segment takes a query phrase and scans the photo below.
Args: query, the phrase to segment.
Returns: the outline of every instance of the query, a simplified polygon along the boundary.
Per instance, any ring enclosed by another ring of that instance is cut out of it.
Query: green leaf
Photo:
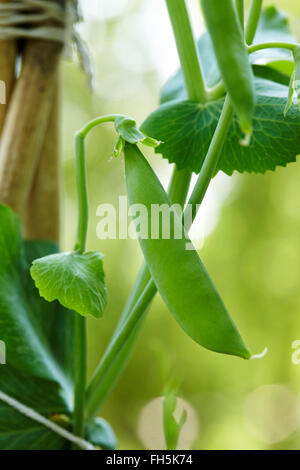
[[[0,366],[0,390],[50,419],[54,413],[59,414],[69,414],[70,410],[61,394],[60,386],[57,383],[40,379],[23,373],[8,365]],[[70,443],[64,439],[38,423],[26,417],[11,407],[0,401],[0,450],[65,450],[70,449]]]
[[[74,363],[72,355],[70,353],[74,347],[74,313],[64,308],[57,302],[48,303],[40,297],[38,289],[35,286],[32,278],[30,274],[30,267],[35,259],[50,255],[58,252],[58,246],[52,242],[40,241],[36,240],[34,241],[23,241],[26,261],[26,268],[22,276],[24,281],[25,289],[31,305],[46,337],[52,354],[60,365],[66,375],[72,379],[74,370],[73,372]]]
[[[50,326],[45,329],[45,324],[41,313],[43,310],[47,311],[47,304],[38,300],[38,293],[34,287],[33,282],[29,283],[29,268],[24,245],[21,238],[21,230],[19,218],[6,206],[0,205],[0,225],[1,229],[0,242],[1,257],[0,262],[0,322],[1,328],[0,332],[1,338],[6,344],[9,364],[26,373],[48,380],[56,381],[66,388],[70,387],[69,379],[64,372],[61,365],[53,353],[52,346],[48,339],[52,318],[57,315],[53,308],[51,317],[47,318]],[[28,251],[27,256],[31,257]]]
[[[288,94],[288,87],[277,83],[262,79],[256,79],[257,103],[253,123],[253,135],[249,146],[245,147],[239,144],[242,137],[236,117],[234,117],[217,169],[231,175],[233,171],[263,173],[268,170],[274,170],[278,166],[284,166],[296,160],[296,156],[300,153],[300,115],[296,106],[292,106],[286,118],[283,114]],[[188,168],[196,173],[200,171],[219,118],[223,103],[223,99],[203,105],[189,101],[175,101],[162,105],[148,117],[141,127],[145,132],[149,132],[164,143],[154,150],[172,163],[176,163],[179,169]]]
[[[57,251],[57,246],[47,242],[22,242],[19,218],[7,207],[0,204],[0,339],[6,343],[6,365],[0,365],[0,390],[49,418],[54,413],[70,414],[73,406],[73,385],[72,381],[73,367],[73,313],[64,309],[56,302],[51,305],[40,298],[29,273],[29,267],[33,258],[49,254]],[[0,401],[0,449],[65,449],[70,447],[65,440],[34,422]]]
[[[102,262],[103,255],[96,252],[89,252],[82,254],[73,252],[69,253],[56,254],[35,260],[30,271],[41,296],[50,302],[57,299],[64,307],[74,310],[82,315],[91,315],[97,318],[101,317],[105,308],[107,299],[107,293],[105,283],[105,277]]]
[[[176,450],[180,433],[186,421],[187,415],[187,411],[183,410],[179,420],[177,421],[174,416],[174,413],[176,409],[177,402],[177,398],[176,394],[174,390],[168,390],[164,398],[163,403],[163,417],[164,433],[166,442],[166,446],[167,450]]]
[[[112,450],[116,449],[117,443],[115,434],[110,425],[102,418],[96,418],[87,426],[86,433],[86,439],[90,442],[96,446],[106,450]]]
[[[197,253],[193,248],[188,237],[183,231],[181,219],[176,212],[172,211],[168,197],[155,174],[146,159],[136,146],[127,144],[124,149],[126,181],[130,204],[142,204],[147,210],[145,215],[151,236],[145,237],[139,236],[139,241],[149,270],[158,290],[169,310],[184,331],[195,341],[208,349],[218,352],[235,355],[245,358],[249,358],[249,352],[243,342],[223,303],[221,298],[211,280]],[[151,218],[154,205],[166,211],[164,220],[170,217],[171,222],[170,236],[165,235],[163,229],[162,218],[159,217],[158,229],[153,237],[152,230],[155,230],[155,221]]]

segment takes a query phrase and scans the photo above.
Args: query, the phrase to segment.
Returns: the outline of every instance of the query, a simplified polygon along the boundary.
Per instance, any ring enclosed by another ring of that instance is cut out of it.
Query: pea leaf
[[[158,290],[170,312],[181,327],[194,341],[208,349],[221,353],[234,355],[248,359],[250,355],[224,305],[221,298],[187,235],[183,231],[182,221],[176,211],[172,211],[168,197],[151,167],[143,155],[135,145],[127,144],[124,148],[126,181],[130,204],[146,209],[142,214],[147,222],[149,236],[142,236],[139,232],[139,241],[149,270]],[[156,218],[151,216],[155,207],[163,211],[165,216]],[[166,220],[172,221],[169,236],[164,230]],[[140,226],[139,218],[134,218],[135,223]]]
[[[106,450],[113,450],[116,448],[117,444],[116,438],[114,432],[109,424],[102,418],[96,418],[87,426],[86,433],[86,439],[90,442],[96,446]]]
[[[40,295],[50,302],[57,299],[64,307],[74,310],[84,316],[91,315],[97,318],[101,317],[105,308],[107,299],[107,293],[105,283],[105,277],[102,262],[103,255],[96,252],[89,252],[82,254],[72,252],[52,255],[35,260],[32,265],[30,272],[40,293]]]
[[[43,380],[22,372],[9,365],[0,366],[0,389],[5,393],[37,411],[48,419],[52,419],[53,413],[70,415],[70,408],[62,396],[60,386],[56,383],[51,381]],[[70,449],[70,444],[64,439],[38,423],[26,417],[11,407],[0,401],[0,446],[1,450],[65,450]]]
[[[47,242],[22,242],[19,218],[7,207],[0,204],[0,339],[6,343],[6,365],[0,365],[0,387],[2,391],[49,418],[53,412],[70,414],[73,406],[72,396],[73,388],[72,378],[73,374],[73,313],[64,309],[56,302],[51,305],[40,298],[29,273],[29,267],[33,258],[57,251],[57,246]],[[69,444],[63,439],[29,419],[0,401],[0,449],[69,449]]]
[[[70,387],[69,379],[63,370],[56,351],[59,349],[60,360],[65,361],[62,343],[65,339],[58,335],[54,349],[52,338],[56,333],[53,327],[53,322],[57,317],[57,304],[52,306],[46,324],[43,315],[47,304],[39,300],[38,293],[29,277],[29,271],[28,260],[35,250],[33,243],[25,245],[22,241],[20,223],[19,218],[7,207],[0,204],[0,225],[1,229],[0,242],[1,257],[0,262],[0,329],[1,340],[6,343],[9,363],[17,369],[43,379],[56,381],[66,388]],[[67,327],[68,323],[64,310],[62,315]],[[51,249],[50,245],[45,244],[45,250]],[[72,328],[69,324],[71,332],[67,334],[72,334]],[[39,249],[43,246],[39,243]],[[72,320],[72,314],[68,315]]]
[[[233,171],[263,173],[268,170],[274,170],[278,166],[284,166],[296,160],[296,156],[300,153],[300,116],[298,108],[293,105],[285,118],[283,114],[288,94],[288,87],[280,84],[263,79],[256,79],[257,103],[253,121],[253,133],[250,145],[246,147],[239,145],[242,135],[238,126],[237,118],[234,117],[229,133],[221,155],[217,169],[231,175]],[[203,105],[190,101],[174,101],[162,105],[148,117],[141,127],[146,132],[150,132],[163,142],[155,151],[160,153],[172,163],[176,163],[179,169],[188,168],[192,171],[199,173],[219,118],[223,103],[223,99]]]

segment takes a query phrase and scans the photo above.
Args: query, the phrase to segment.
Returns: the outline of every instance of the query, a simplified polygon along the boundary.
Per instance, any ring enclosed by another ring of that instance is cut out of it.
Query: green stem
[[[83,136],[79,132],[75,136],[75,147],[76,169],[77,196],[78,198],[78,216],[77,237],[75,245],[74,250],[80,253],[83,253],[85,249],[87,235],[88,225],[88,196],[87,191],[86,170],[85,155],[84,140]]]
[[[244,0],[236,0],[236,8],[241,25],[244,30]]]
[[[75,318],[75,349],[76,347],[75,356],[75,386],[74,405],[73,428],[75,434],[81,437],[84,437],[85,411],[85,393],[86,381],[87,359],[87,346],[86,323],[86,318],[76,313]]]
[[[185,0],[166,0],[167,7],[173,30],[180,61],[189,98],[191,100],[203,103],[207,100],[207,95],[199,56],[195,40],[193,33]]]
[[[87,123],[79,130],[77,134],[80,134],[84,139],[87,135],[92,129],[100,124],[109,122],[113,122],[119,117],[124,117],[123,115],[119,114],[107,114],[109,115],[104,115],[96,118],[92,120]]]
[[[184,169],[179,171],[175,165],[172,175],[168,190],[168,194],[170,201],[174,204],[179,204],[183,206],[186,200],[189,188],[192,175],[191,171],[188,169]]]
[[[101,375],[101,381],[105,379],[115,361],[117,361],[119,354],[134,332],[137,324],[142,319],[146,312],[150,302],[151,302],[156,292],[156,287],[153,281],[150,279],[127,318],[118,328],[118,334],[114,336],[101,360],[101,368],[99,368]],[[99,395],[96,393],[92,393],[87,403],[86,414],[88,419],[92,417],[99,408]]]
[[[199,206],[202,202],[210,182],[215,173],[217,164],[224,144],[227,136],[233,115],[233,108],[227,95],[225,99],[224,105],[212,140],[202,167],[198,178],[188,203],[188,204],[192,206],[193,221],[196,216]]]
[[[85,148],[85,138],[89,131],[100,123],[113,121],[120,115],[107,115],[95,119],[86,124],[82,129],[76,133],[75,138],[76,177],[78,200],[78,219],[77,236],[74,251],[80,253],[84,253],[86,247],[86,243],[88,226],[88,197],[86,171]],[[78,314],[75,314],[75,375],[74,398],[74,433],[79,436],[84,436],[85,408],[86,368],[87,370],[87,346],[86,323],[86,319]]]
[[[114,122],[116,118],[120,116],[119,114],[112,114],[108,115],[105,115],[90,121],[75,134],[75,147],[76,169],[77,192],[78,196],[78,218],[77,237],[74,250],[82,254],[85,250],[88,226],[88,197],[87,186],[85,152],[85,138],[90,130],[102,123],[110,122]]]
[[[215,101],[219,99],[223,98],[226,93],[226,91],[224,85],[223,80],[220,80],[216,85],[212,87],[207,90],[208,96],[208,100],[211,101]]]
[[[251,5],[249,16],[246,27],[245,35],[245,39],[247,44],[251,44],[253,42],[259,21],[260,16],[263,2],[263,0],[252,0]]]
[[[276,48],[285,49],[289,50],[293,52],[299,45],[298,43],[282,42],[267,42],[265,43],[255,44],[248,47],[248,50],[249,54],[253,53],[260,50],[267,49]]]
[[[73,425],[74,433],[80,437],[84,437],[85,403],[86,372],[87,364],[87,348],[86,325],[86,319],[79,314],[75,314],[75,373],[74,396],[74,408]],[[88,201],[85,158],[84,137],[78,132],[75,137],[76,178],[77,183],[78,203],[78,220],[77,237],[74,250],[80,253],[85,252],[88,223]]]

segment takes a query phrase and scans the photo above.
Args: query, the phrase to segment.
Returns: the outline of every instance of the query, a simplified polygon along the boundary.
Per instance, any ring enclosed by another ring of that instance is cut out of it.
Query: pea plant
[[[162,88],[159,107],[151,113],[139,128],[132,117],[115,114],[99,117],[87,123],[75,134],[75,148],[78,203],[78,230],[73,250],[62,254],[55,244],[45,241],[23,241],[19,217],[8,206],[0,205],[1,236],[0,285],[0,336],[7,346],[7,365],[0,367],[0,448],[21,449],[115,448],[116,440],[109,424],[97,416],[125,366],[147,315],[154,296],[159,292],[167,308],[185,333],[199,345],[214,352],[250,359],[251,355],[196,250],[185,247],[192,247],[188,232],[212,178],[220,171],[232,176],[233,171],[263,173],[295,161],[300,149],[300,123],[297,102],[300,98],[300,47],[291,35],[286,17],[272,6],[263,9],[262,0],[252,0],[248,15],[244,10],[244,0],[200,0],[200,6],[208,31],[195,41],[185,0],[166,0],[181,65],[180,69]],[[173,215],[174,225],[168,238],[163,237],[161,224],[157,238],[143,237],[136,226],[144,262],[114,333],[90,381],[86,383],[87,350],[86,317],[91,315],[104,321],[107,296],[102,253],[86,250],[89,211],[86,172],[85,139],[93,129],[104,123],[113,123],[117,137],[112,156],[120,158],[124,153],[126,186],[130,205],[141,204],[147,208],[149,232],[151,227],[151,205],[166,206]],[[176,405],[176,391],[169,389],[163,405],[163,422],[167,448],[175,450],[186,415],[185,411],[178,422],[173,418]],[[171,164],[175,164],[168,191],[164,189],[143,152],[145,146],[151,147]],[[199,175],[187,202],[192,173]],[[183,210],[173,212],[171,204],[178,204]]]

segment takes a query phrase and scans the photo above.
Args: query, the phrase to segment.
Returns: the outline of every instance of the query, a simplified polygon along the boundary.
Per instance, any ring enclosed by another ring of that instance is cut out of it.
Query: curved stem
[[[92,129],[100,124],[109,122],[113,122],[119,117],[123,117],[123,115],[119,114],[107,114],[109,115],[104,115],[96,118],[90,121],[83,126],[76,134],[80,134],[84,139],[90,131]]]
[[[247,44],[251,44],[253,42],[259,21],[260,16],[263,2],[263,0],[252,0],[249,16],[246,27],[245,35],[245,39]]]
[[[248,45],[248,50],[249,54],[253,53],[260,50],[274,48],[286,49],[291,51],[292,53],[299,45],[298,43],[282,42],[267,42],[265,43],[256,44],[249,46]]]
[[[86,241],[88,226],[88,199],[86,175],[85,146],[85,138],[92,129],[100,124],[110,122],[114,122],[119,117],[123,116],[119,114],[109,114],[93,119],[83,126],[75,135],[75,147],[76,169],[76,173],[78,205],[78,218],[77,237],[74,250],[81,253],[85,250]]]
[[[208,96],[209,101],[215,101],[225,96],[226,92],[223,80],[221,79],[216,85],[211,88],[210,88],[207,90]]]
[[[207,95],[199,56],[195,40],[193,33],[185,0],[166,0],[166,3],[174,34],[179,57],[189,98],[191,100],[203,103],[207,100]]]

